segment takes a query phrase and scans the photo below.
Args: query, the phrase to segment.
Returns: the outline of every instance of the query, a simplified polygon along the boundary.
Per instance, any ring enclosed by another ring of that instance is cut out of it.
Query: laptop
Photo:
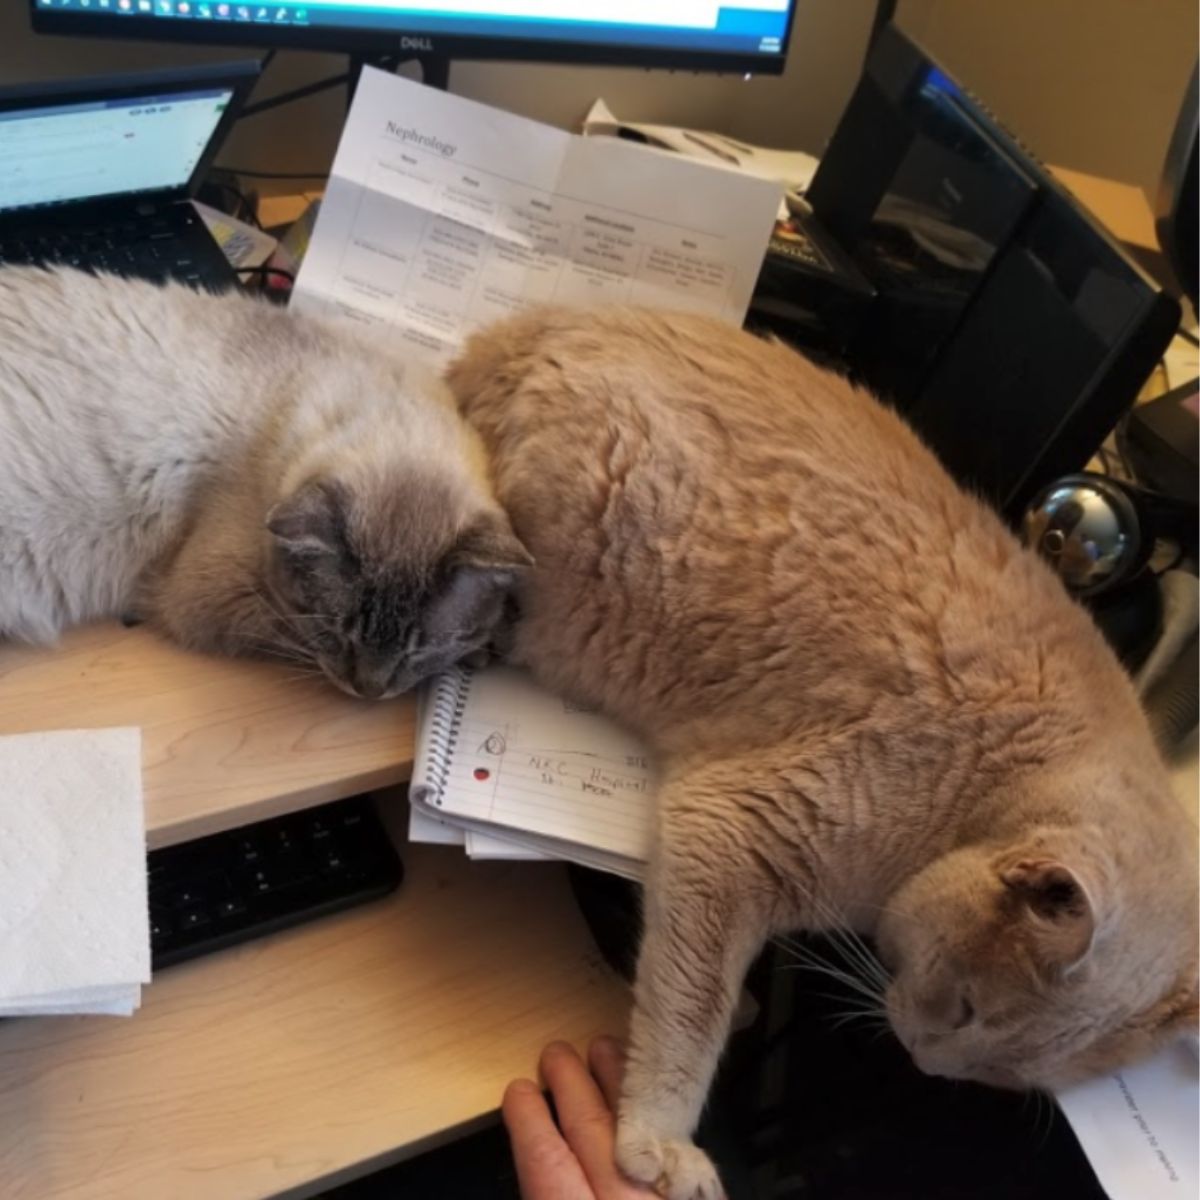
[[[215,292],[234,287],[237,276],[190,201],[259,75],[258,62],[242,63],[0,88],[0,264],[62,265],[160,282],[175,280]]]

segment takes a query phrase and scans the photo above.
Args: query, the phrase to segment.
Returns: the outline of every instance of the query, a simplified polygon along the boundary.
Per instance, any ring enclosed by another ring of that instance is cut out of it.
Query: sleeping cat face
[[[331,479],[310,481],[268,513],[268,585],[279,626],[279,654],[315,663],[339,689],[361,698],[378,699],[397,695],[486,647],[503,616],[506,600],[519,574],[531,561],[498,508],[468,502],[441,479],[413,477],[362,487]]]
[[[885,998],[889,1021],[919,1067],[928,1073],[1005,1087],[1051,1089],[1116,1069],[1197,1027],[1196,912],[1194,870],[1180,875],[1172,888],[1130,888],[1118,899],[1110,870],[1083,854],[1036,839],[1005,850],[970,847],[945,855],[908,882],[891,899],[877,932],[880,955],[894,974]]]

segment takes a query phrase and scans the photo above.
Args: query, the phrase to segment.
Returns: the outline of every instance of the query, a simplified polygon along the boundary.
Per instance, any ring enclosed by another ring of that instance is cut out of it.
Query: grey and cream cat
[[[0,270],[0,638],[49,641],[73,623],[136,613],[186,647],[231,654],[272,654],[314,665],[347,692],[373,698],[394,695],[486,645],[515,576],[529,561],[489,490],[479,446],[439,383],[407,373],[401,356],[367,334],[287,314],[263,302],[66,271]]]
[[[1050,1088],[1120,1066],[1197,1024],[1197,833],[1174,796],[1131,685],[1088,617],[983,504],[962,492],[895,414],[784,348],[700,319],[615,310],[600,315],[536,312],[477,335],[447,377],[465,415],[485,439],[499,497],[537,564],[524,581],[513,655],[551,688],[598,706],[649,738],[664,765],[617,1138],[620,1166],[674,1200],[712,1200],[721,1190],[712,1166],[691,1140],[745,969],[770,934],[842,923],[875,937],[890,975],[880,1000],[896,1033],[926,1072],[1018,1088]]]

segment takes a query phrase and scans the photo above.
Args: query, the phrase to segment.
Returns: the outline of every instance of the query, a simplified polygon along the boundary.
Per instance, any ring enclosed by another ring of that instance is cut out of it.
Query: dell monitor
[[[778,74],[783,70],[795,0],[427,0],[409,4],[380,0],[279,0],[261,5],[210,0],[29,0],[34,30],[47,33],[302,49],[437,59],[501,59],[584,63]]]

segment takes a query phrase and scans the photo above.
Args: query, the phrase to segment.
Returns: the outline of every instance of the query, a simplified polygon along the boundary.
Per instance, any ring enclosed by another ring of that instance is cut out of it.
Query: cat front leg
[[[646,889],[645,927],[639,956],[628,1052],[618,1120],[617,1162],[631,1179],[652,1185],[669,1200],[717,1200],[723,1193],[714,1166],[691,1140],[722,1050],[745,973],[765,940],[769,924],[765,903],[753,880],[753,863],[743,863],[718,809],[710,812],[693,794],[677,808],[667,788],[660,796],[659,840]]]

